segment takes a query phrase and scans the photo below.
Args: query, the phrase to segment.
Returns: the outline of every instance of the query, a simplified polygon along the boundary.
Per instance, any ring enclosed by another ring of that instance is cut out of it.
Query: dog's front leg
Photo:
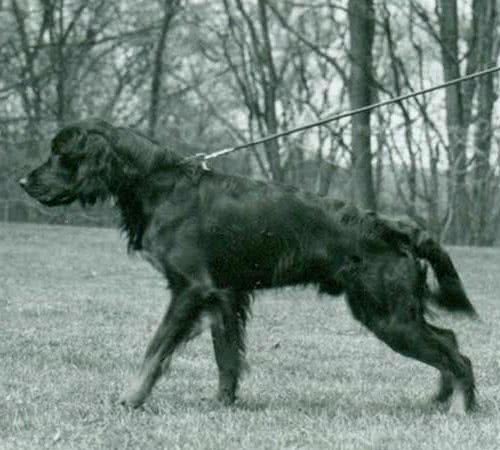
[[[161,374],[161,366],[162,364],[161,357],[162,345],[166,340],[169,333],[169,325],[172,321],[173,311],[177,302],[173,297],[170,305],[148,346],[142,365],[134,380],[120,398],[120,403],[134,408],[139,407],[145,400],[150,393],[156,381]]]
[[[246,293],[229,292],[226,296],[221,298],[220,307],[218,310],[220,314],[220,320],[213,322],[211,330],[216,362],[218,367],[219,375],[219,385],[217,397],[219,401],[226,405],[232,404],[236,398],[236,393],[241,372],[246,369],[245,354],[245,327],[250,305],[249,306],[250,296]]]
[[[148,346],[142,365],[135,379],[131,384],[129,388],[120,398],[120,403],[135,408],[140,406],[151,392],[155,383],[164,371],[168,369],[171,358],[174,352],[179,345],[189,339],[206,305],[205,290],[199,287],[186,289],[179,295],[173,297],[166,313]]]

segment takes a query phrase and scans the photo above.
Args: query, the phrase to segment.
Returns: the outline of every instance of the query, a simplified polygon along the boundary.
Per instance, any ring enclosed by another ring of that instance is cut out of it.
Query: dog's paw
[[[476,404],[473,390],[455,389],[451,401],[449,412],[451,415],[458,416],[464,416],[472,412],[476,409]]]
[[[217,394],[216,399],[218,402],[224,406],[230,406],[234,404],[236,400],[236,395],[233,393],[225,391],[219,391]]]
[[[144,402],[146,398],[146,395],[140,391],[133,391],[129,392],[127,391],[120,396],[119,401],[120,404],[126,407],[135,409],[140,407]]]
[[[450,400],[453,394],[454,390],[452,380],[442,377],[439,388],[432,398],[432,402],[437,403],[444,403]]]

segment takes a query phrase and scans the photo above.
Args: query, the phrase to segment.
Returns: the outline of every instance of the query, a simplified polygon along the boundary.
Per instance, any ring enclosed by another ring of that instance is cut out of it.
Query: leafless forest
[[[333,114],[425,88],[499,64],[498,0],[155,0],[0,0],[0,220],[107,224],[114,220],[105,210],[85,211],[78,207],[50,210],[37,205],[18,189],[16,179],[45,156],[52,133],[68,122],[91,116],[138,128],[182,154],[214,151],[308,123]],[[491,245],[497,242],[500,221],[499,180],[500,137],[497,96],[499,77],[496,73],[346,119],[248,149],[210,163],[219,170],[291,184],[326,195],[352,200],[361,206],[394,215],[406,215],[449,244]]]

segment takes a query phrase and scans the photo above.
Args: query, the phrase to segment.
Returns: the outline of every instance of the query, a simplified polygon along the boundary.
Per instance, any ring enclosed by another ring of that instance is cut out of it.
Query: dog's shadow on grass
[[[354,399],[329,399],[325,398],[313,399],[306,397],[292,399],[250,398],[238,399],[234,405],[230,406],[223,405],[214,398],[206,399],[196,402],[189,402],[189,408],[200,407],[211,412],[230,410],[236,412],[276,412],[277,414],[292,410],[296,413],[301,413],[311,416],[327,416],[333,418],[337,416],[348,416],[354,419],[369,415],[401,417],[406,415],[429,416],[445,416],[449,414],[449,403],[439,403],[432,400],[432,398],[412,399],[403,397],[395,399],[370,399],[366,400]],[[494,402],[482,399],[480,405],[475,408],[473,412],[464,416],[466,418],[489,417],[496,409]]]
[[[332,416],[341,415],[358,416],[378,414],[393,415],[400,415],[410,411],[425,414],[437,413],[446,411],[446,407],[442,405],[434,403],[430,401],[412,402],[402,399],[389,402],[384,400],[372,400],[358,401],[358,399],[331,399],[325,398],[317,399],[313,399],[309,397],[301,397],[292,399],[270,399],[266,400],[252,399],[239,400],[232,408],[254,412],[273,411],[277,412],[291,410],[307,414]]]
[[[357,399],[347,400],[329,399],[325,398],[317,399],[303,397],[294,399],[276,398],[240,398],[232,406],[224,405],[215,398],[186,399],[172,402],[155,401],[146,403],[138,410],[149,414],[160,415],[179,408],[182,402],[182,410],[198,410],[202,413],[233,412],[253,413],[274,412],[278,414],[292,410],[296,413],[303,413],[307,415],[325,415],[333,417],[340,415],[348,415],[353,417],[360,417],[365,415],[382,414],[390,416],[400,416],[407,413],[432,414],[446,413],[447,407],[430,401],[411,402],[406,399],[397,400],[390,402],[383,400],[362,401],[358,403]]]
[[[238,398],[234,404],[229,406],[221,403],[215,397],[187,398],[181,398],[149,401],[135,411],[147,414],[158,415],[171,414],[180,409],[212,414],[230,411],[234,413],[265,413],[273,412],[277,414],[284,413],[291,410],[295,413],[301,413],[311,416],[326,416],[334,418],[339,415],[348,416],[354,419],[369,415],[369,416],[378,415],[400,417],[407,415],[447,415],[449,407],[448,403],[438,403],[429,398],[414,399],[403,396],[398,398],[384,399],[371,399],[351,398],[344,396],[332,399],[323,397],[316,399],[306,396],[293,398],[275,397],[250,397]],[[497,409],[495,402],[487,399],[481,399],[480,404],[471,414],[464,417],[488,417]],[[127,408],[117,404],[117,408]]]

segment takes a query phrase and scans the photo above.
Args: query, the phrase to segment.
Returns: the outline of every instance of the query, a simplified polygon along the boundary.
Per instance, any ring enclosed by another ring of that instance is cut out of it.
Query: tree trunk
[[[272,51],[271,41],[269,33],[267,10],[267,4],[265,0],[258,0],[258,12],[259,22],[262,34],[262,47],[261,51],[262,65],[262,82],[264,93],[264,118],[268,134],[274,134],[278,132],[278,124],[276,108],[276,93],[278,86],[278,81]],[[270,166],[272,175],[274,180],[283,182],[284,174],[281,165],[279,151],[279,143],[276,138],[264,144],[265,149]]]
[[[474,208],[471,244],[476,245],[486,245],[492,240],[487,230],[492,207],[489,192],[489,187],[491,182],[490,171],[490,158],[492,131],[492,118],[493,108],[496,97],[493,84],[493,78],[490,74],[482,77],[478,80],[477,119],[474,141],[475,163],[473,173],[473,181],[472,204]],[[495,37],[496,17],[497,13],[496,0],[474,0],[473,5],[474,28],[477,34],[475,41],[476,45],[472,50],[476,52],[478,63],[478,69],[482,70],[494,65],[495,59],[493,52],[493,45]]]
[[[452,244],[467,243],[469,228],[467,210],[466,167],[466,139],[464,113],[462,94],[460,83],[447,88],[445,93],[446,111],[446,120],[448,139],[449,171],[449,181],[448,186],[451,211],[451,221],[447,240]],[[456,0],[439,0],[440,11],[439,16],[442,62],[445,81],[460,77],[458,46],[458,23],[457,4]]]
[[[439,171],[438,167],[439,157],[439,147],[437,144],[436,147],[430,149],[429,161],[430,169],[429,185],[428,208],[427,226],[430,233],[433,238],[440,240],[441,223],[439,217]]]
[[[319,168],[317,194],[321,196],[327,196],[330,188],[331,183],[333,176],[334,169],[334,165],[328,161],[322,160],[319,166]]]
[[[373,0],[349,0],[348,9],[350,36],[351,70],[349,84],[349,92],[351,108],[355,109],[370,104],[371,98],[371,89],[373,73],[372,62],[372,51],[374,36],[374,13]],[[370,112],[366,112],[352,117],[352,190],[353,200],[359,207],[375,210],[376,206],[375,192],[373,184],[370,123]]]
[[[158,111],[160,103],[162,80],[164,74],[163,65],[163,56],[166,45],[166,40],[172,19],[173,19],[178,11],[180,3],[180,0],[165,0],[163,5],[164,13],[160,33],[155,51],[151,84],[149,114],[148,129],[149,133],[153,138],[156,134],[156,130],[158,119]]]

